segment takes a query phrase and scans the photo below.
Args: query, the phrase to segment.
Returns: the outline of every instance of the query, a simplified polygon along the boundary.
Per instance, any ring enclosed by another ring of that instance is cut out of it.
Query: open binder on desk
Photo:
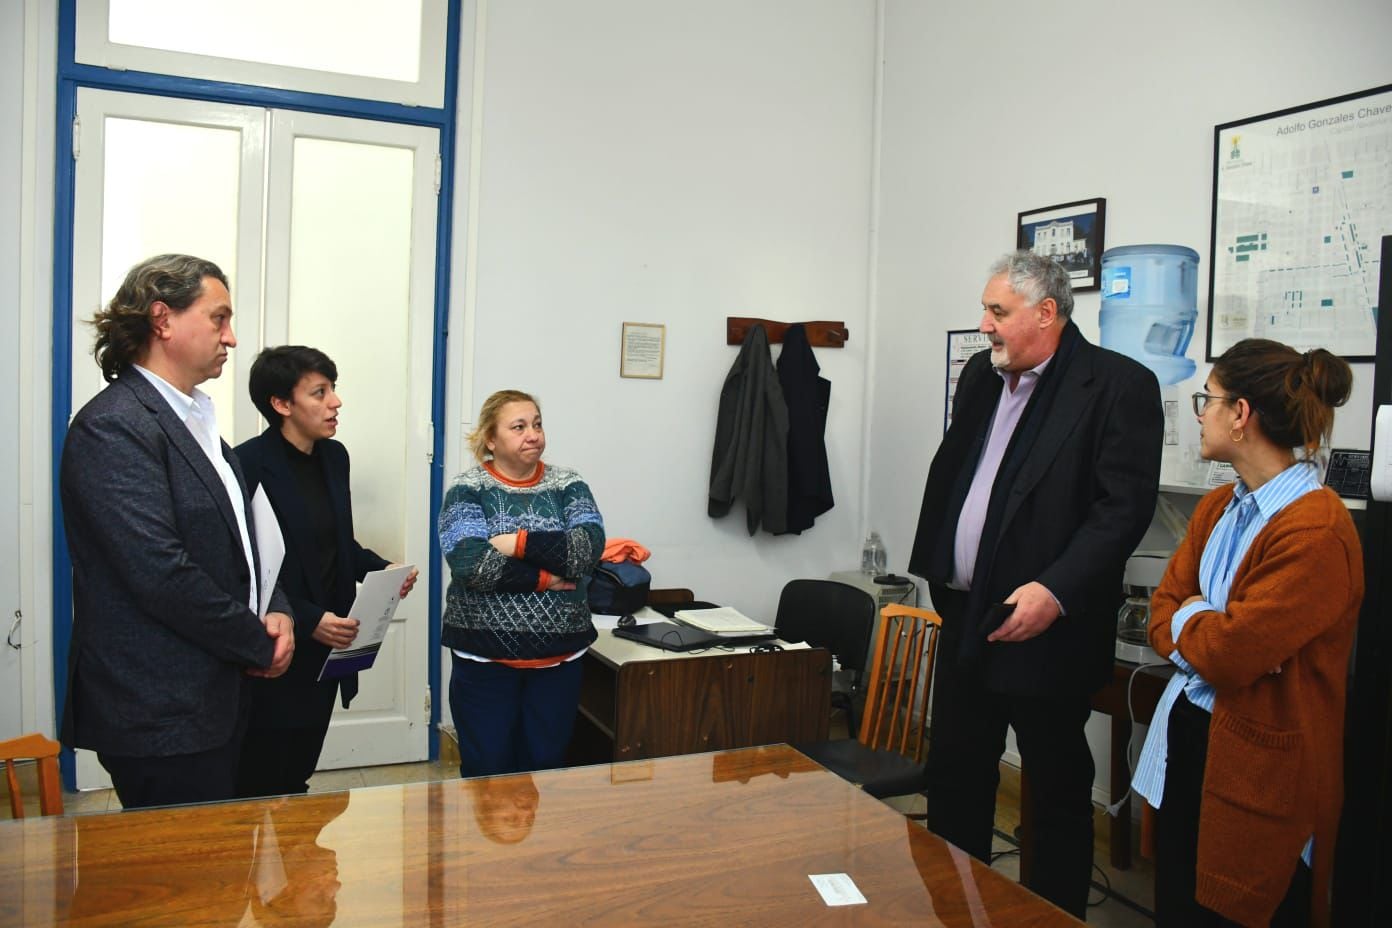
[[[715,635],[726,636],[741,636],[767,634],[772,631],[768,626],[744,615],[732,607],[714,607],[716,608],[693,609],[689,608],[676,611],[673,618],[678,622]]]

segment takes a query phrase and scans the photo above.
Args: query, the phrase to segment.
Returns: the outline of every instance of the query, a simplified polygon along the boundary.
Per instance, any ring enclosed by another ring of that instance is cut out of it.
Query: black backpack
[[[589,580],[587,599],[591,612],[607,615],[623,615],[635,613],[646,605],[652,577],[647,569],[636,563],[627,560],[619,562],[601,561]]]

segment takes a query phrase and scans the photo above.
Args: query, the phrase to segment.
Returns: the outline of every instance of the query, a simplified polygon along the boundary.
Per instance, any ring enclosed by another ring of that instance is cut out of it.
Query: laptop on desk
[[[776,637],[772,630],[761,634],[735,636],[711,634],[692,627],[663,622],[612,629],[614,636],[663,650],[681,652],[721,647],[739,646],[771,640]]]

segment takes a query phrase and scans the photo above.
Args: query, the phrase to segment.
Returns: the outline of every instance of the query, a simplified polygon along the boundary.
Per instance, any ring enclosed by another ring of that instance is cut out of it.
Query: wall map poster
[[[1215,127],[1214,202],[1210,273],[1208,361],[1245,337],[1271,338],[1304,350],[1320,346],[1351,360],[1373,360],[1381,236],[1392,234],[1392,87],[1386,87]]]

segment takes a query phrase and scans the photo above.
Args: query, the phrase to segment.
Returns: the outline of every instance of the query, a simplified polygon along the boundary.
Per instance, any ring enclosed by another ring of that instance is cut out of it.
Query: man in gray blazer
[[[196,385],[220,375],[229,348],[236,345],[226,276],[211,262],[182,255],[161,255],[133,267],[110,304],[95,316],[95,356],[109,385],[78,412],[68,429],[61,458],[60,491],[73,575],[74,619],[60,737],[66,745],[95,750],[125,808],[232,798],[244,724],[243,675],[279,676],[290,664],[295,640],[288,602],[277,587],[264,622],[258,618],[258,562],[251,508],[236,457],[218,435],[212,402]]]

